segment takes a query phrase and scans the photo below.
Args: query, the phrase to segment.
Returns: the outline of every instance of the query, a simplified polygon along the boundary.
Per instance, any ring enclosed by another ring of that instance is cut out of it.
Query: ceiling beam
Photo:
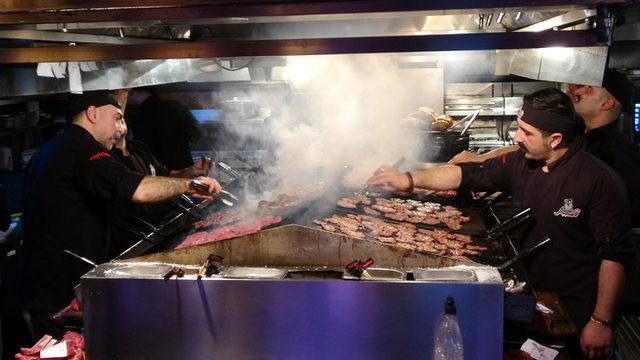
[[[70,32],[48,31],[24,30],[0,30],[0,39],[25,40],[49,42],[76,43],[105,44],[119,44],[117,45],[130,44],[157,43],[169,42],[170,40],[124,37],[102,35],[80,34]]]
[[[339,38],[271,40],[220,41],[207,41],[129,45],[75,46],[70,47],[54,46],[30,48],[0,48],[0,63],[28,63],[51,62],[156,59],[209,58],[251,56],[270,56],[371,53],[476,50],[533,48],[556,47],[579,47],[604,46],[591,31],[573,31],[526,33],[491,33],[402,36]]]
[[[408,11],[447,11],[466,10],[471,12],[483,9],[492,9],[509,10],[555,7],[565,9],[584,7],[593,7],[597,5],[624,5],[628,0],[531,0],[485,0],[481,2],[474,0],[407,0],[403,1],[375,0],[314,1],[304,0],[291,0],[284,2],[276,2],[270,0],[130,0],[5,0],[0,10],[0,24],[29,24],[99,22],[202,19],[206,18],[284,16],[332,14],[366,13]]]

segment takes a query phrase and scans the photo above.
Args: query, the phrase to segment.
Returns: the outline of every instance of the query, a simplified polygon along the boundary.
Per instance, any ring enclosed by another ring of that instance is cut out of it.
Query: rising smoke
[[[268,170],[276,187],[272,194],[289,193],[322,182],[330,189],[340,184],[355,188],[362,187],[367,179],[379,165],[392,163],[402,157],[406,157],[405,168],[411,167],[419,154],[421,135],[418,131],[409,131],[400,120],[421,106],[429,106],[442,112],[443,96],[442,73],[440,69],[421,69],[401,67],[399,56],[391,54],[300,56],[287,58],[287,66],[281,69],[281,76],[288,81],[289,90],[288,94],[278,94],[267,100],[265,93],[248,94],[253,98],[271,104],[270,132],[260,135],[269,137],[268,141],[274,144],[275,160]]]

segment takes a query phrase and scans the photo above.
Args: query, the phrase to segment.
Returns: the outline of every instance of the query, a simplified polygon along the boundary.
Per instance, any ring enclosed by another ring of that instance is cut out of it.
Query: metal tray
[[[287,270],[283,269],[273,268],[251,267],[231,267],[222,271],[221,274],[223,278],[246,279],[282,279],[287,275]]]
[[[348,280],[356,280],[379,281],[401,281],[406,280],[406,273],[395,269],[385,268],[368,268],[361,278],[356,277],[351,274],[345,269],[343,273],[343,279]]]
[[[442,282],[477,282],[477,277],[473,271],[465,269],[456,269],[446,268],[442,269],[430,268],[417,268],[413,270],[414,280],[417,281]]]
[[[163,264],[118,264],[104,272],[105,277],[122,278],[162,278],[172,267],[171,265]]]

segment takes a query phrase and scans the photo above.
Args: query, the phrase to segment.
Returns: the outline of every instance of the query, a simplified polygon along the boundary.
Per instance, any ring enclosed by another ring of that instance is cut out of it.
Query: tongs
[[[238,199],[235,195],[225,190],[221,190],[221,192],[216,194],[209,193],[209,188],[206,184],[202,183],[199,181],[194,179],[192,182],[193,186],[203,193],[208,193],[215,199],[219,199],[224,205],[229,206],[234,206]]]
[[[504,222],[494,227],[487,231],[486,238],[489,242],[502,236],[508,232],[522,225],[531,220],[533,216],[531,208],[527,208]]]
[[[543,240],[531,246],[519,253],[513,258],[498,266],[497,268],[500,272],[511,266],[515,263],[518,262],[525,257],[536,251],[550,242],[551,240],[550,236],[546,236]]]
[[[460,135],[460,136],[464,135],[470,126],[475,120],[481,111],[482,110],[477,110],[472,113],[457,121],[448,128],[447,130],[449,130],[467,121],[467,123],[463,129]]]

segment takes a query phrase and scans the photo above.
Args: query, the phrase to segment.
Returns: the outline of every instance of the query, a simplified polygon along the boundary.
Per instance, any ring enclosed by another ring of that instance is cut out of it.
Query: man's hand
[[[407,175],[400,171],[396,168],[389,165],[383,165],[375,171],[372,177],[367,180],[367,186],[389,192],[403,191],[408,189],[410,185]]]
[[[476,163],[483,162],[484,158],[480,155],[464,150],[456,155],[450,160],[449,160],[448,164],[452,164],[469,163],[469,162]]]
[[[212,195],[222,192],[222,188],[220,184],[216,180],[212,178],[203,177],[199,177],[194,180],[202,186],[196,186],[190,187],[189,193],[194,197],[210,199],[214,199]]]
[[[612,331],[611,328],[604,325],[589,321],[582,331],[580,341],[582,350],[586,357],[590,359],[600,359],[608,356],[611,350]]]

